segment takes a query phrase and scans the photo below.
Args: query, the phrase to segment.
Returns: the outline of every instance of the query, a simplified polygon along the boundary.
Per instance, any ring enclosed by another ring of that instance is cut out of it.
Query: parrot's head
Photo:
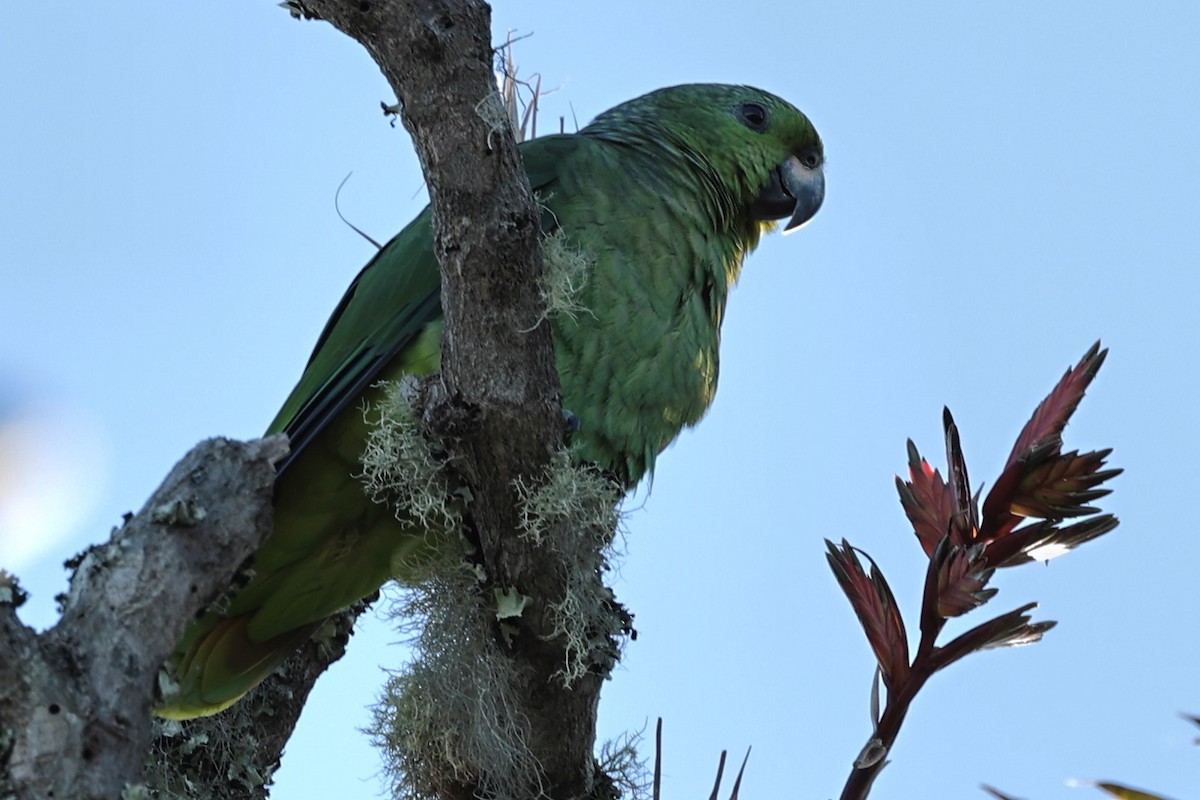
[[[690,166],[700,170],[726,214],[732,214],[735,222],[759,224],[785,219],[784,233],[799,229],[818,212],[825,195],[823,142],[807,116],[780,97],[753,87],[719,84],[690,84],[659,89],[602,113],[584,132],[605,138],[633,140],[644,146],[653,143],[684,153]]]

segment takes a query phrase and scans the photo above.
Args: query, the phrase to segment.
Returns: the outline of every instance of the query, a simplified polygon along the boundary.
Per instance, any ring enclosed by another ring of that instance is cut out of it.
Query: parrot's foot
[[[581,426],[581,422],[577,415],[565,408],[562,411],[565,438],[569,442],[572,435],[579,430]]]

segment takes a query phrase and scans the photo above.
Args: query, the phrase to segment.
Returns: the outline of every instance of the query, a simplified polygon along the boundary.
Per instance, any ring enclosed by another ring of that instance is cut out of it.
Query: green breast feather
[[[586,276],[573,299],[574,311],[551,317],[564,404],[581,422],[571,444],[576,457],[600,466],[629,488],[654,468],[655,458],[684,428],[696,424],[711,404],[717,386],[720,328],[727,297],[747,254],[778,218],[793,230],[817,213],[824,191],[822,143],[807,118],[783,100],[754,88],[722,85],[688,85],[659,90],[607,111],[577,134],[546,137],[522,144],[522,157],[542,210],[542,226],[585,263]],[[287,432],[293,448],[277,479],[275,532],[256,556],[253,579],[220,612],[210,611],[187,631],[173,658],[180,689],[157,710],[161,716],[184,719],[225,709],[263,679],[328,616],[374,591],[391,578],[405,579],[404,564],[418,564],[435,529],[369,498],[361,481],[363,451],[369,430],[361,409],[381,396],[380,381],[437,372],[442,324],[439,278],[428,208],[382,249],[357,276],[320,336],[308,366],[267,433]]]

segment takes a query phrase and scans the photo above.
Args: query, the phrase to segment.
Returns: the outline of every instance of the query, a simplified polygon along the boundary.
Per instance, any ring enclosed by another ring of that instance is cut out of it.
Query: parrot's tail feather
[[[247,614],[229,618],[213,618],[210,625],[197,624],[203,631],[183,641],[173,658],[179,689],[154,710],[156,715],[164,718],[181,720],[212,715],[230,706],[265,679],[317,629],[323,620],[306,624],[261,642],[256,642],[249,637],[247,630],[252,615]]]

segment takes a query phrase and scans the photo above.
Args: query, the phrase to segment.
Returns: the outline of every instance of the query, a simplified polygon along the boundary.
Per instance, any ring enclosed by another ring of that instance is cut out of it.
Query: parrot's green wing
[[[372,383],[393,357],[409,346],[425,327],[441,317],[438,266],[430,245],[430,213],[428,208],[380,251],[354,279],[320,336],[301,379],[269,427],[266,434],[285,433],[289,438],[291,453],[278,467],[281,473],[327,425],[331,419],[352,402]]]
[[[377,384],[407,375],[431,374],[439,368],[442,319],[439,270],[432,244],[431,211],[427,208],[360,271],[323,330],[301,379],[266,432],[288,434],[292,452],[278,467],[275,531],[255,556],[253,577],[220,613],[210,612],[187,631],[174,657],[181,690],[158,711],[162,716],[189,717],[221,710],[259,682],[315,630],[325,618],[375,590],[396,572],[398,560],[416,557],[432,532],[396,517],[392,509],[369,499],[360,480],[362,447],[367,431],[362,406],[378,399]],[[533,191],[552,195],[560,166],[582,141],[575,136],[554,136],[528,142],[520,148]],[[546,212],[543,225],[554,226],[553,214]]]
[[[302,377],[266,432],[288,434],[292,453],[279,468],[281,472],[335,416],[381,376],[387,365],[432,323],[441,321],[440,274],[432,244],[431,211],[429,207],[388,243],[358,274],[322,331]],[[558,169],[582,141],[576,136],[549,136],[523,144],[520,151],[533,192],[552,192]],[[554,224],[553,214],[543,214],[543,230],[549,233]]]

